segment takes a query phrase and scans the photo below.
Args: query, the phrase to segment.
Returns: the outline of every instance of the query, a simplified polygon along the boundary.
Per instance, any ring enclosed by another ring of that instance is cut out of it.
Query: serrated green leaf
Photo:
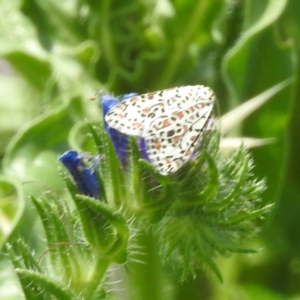
[[[74,295],[68,290],[67,286],[64,286],[59,282],[49,278],[48,276],[32,271],[24,269],[16,269],[16,272],[23,283],[23,288],[27,299],[47,299],[48,296],[55,297],[54,299],[61,300],[69,300],[74,299]]]
[[[74,199],[79,211],[86,238],[100,257],[115,259],[115,256],[122,250],[126,250],[128,239],[128,230],[126,222],[122,216],[107,205],[99,201],[82,195],[77,195]]]

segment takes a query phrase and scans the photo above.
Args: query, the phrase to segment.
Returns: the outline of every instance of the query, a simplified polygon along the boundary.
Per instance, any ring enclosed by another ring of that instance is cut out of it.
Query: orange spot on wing
[[[180,118],[181,118],[185,115],[181,112],[180,112],[176,115]]]
[[[166,127],[170,125],[170,124],[169,120],[164,120],[163,123],[163,127]]]
[[[156,92],[151,93],[147,94],[147,98],[149,99],[153,99],[154,95],[155,97]]]
[[[136,122],[138,123],[133,123],[133,127],[138,128],[144,128],[144,125],[142,123]]]
[[[179,141],[179,137],[178,136],[174,136],[173,139],[174,143],[177,143]]]
[[[126,116],[122,113],[119,113],[118,116],[118,117],[122,119]]]
[[[138,101],[139,99],[139,97],[134,97],[129,100],[131,103],[134,103]]]
[[[144,114],[145,113],[149,113],[150,112],[150,108],[146,108],[142,110]]]
[[[192,153],[191,149],[188,149],[185,154],[187,155],[185,156],[188,156],[192,154]]]
[[[154,146],[156,149],[160,149],[161,148],[161,144],[157,138],[154,138]]]

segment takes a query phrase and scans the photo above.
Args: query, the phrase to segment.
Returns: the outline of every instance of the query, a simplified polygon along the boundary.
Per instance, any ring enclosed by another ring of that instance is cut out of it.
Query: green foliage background
[[[275,143],[253,150],[256,167],[253,172],[260,178],[267,177],[268,188],[263,197],[265,203],[277,202],[274,214],[266,221],[263,233],[246,246],[262,250],[257,254],[218,260],[219,266],[224,278],[222,285],[214,279],[199,275],[195,281],[186,283],[179,287],[178,299],[199,299],[199,294],[205,299],[300,299],[300,240],[299,233],[300,205],[299,116],[300,112],[298,74],[300,20],[298,15],[300,4],[298,0],[197,0],[137,0],[127,1],[105,0],[46,0],[0,0],[0,54],[2,58],[0,68],[0,149],[1,155],[0,200],[0,241],[2,246],[9,238],[21,235],[34,245],[42,232],[28,200],[28,194],[39,195],[45,188],[43,184],[59,193],[64,193],[64,187],[58,175],[57,156],[69,148],[84,149],[84,140],[78,138],[83,131],[83,119],[98,120],[101,114],[97,105],[86,100],[97,90],[106,89],[117,95],[124,93],[153,91],[176,85],[203,84],[212,87],[216,92],[222,114],[287,78],[294,78],[293,84],[279,93],[230,134],[265,138],[274,137]],[[3,254],[0,263],[0,295],[5,295],[6,299],[20,299],[21,290],[11,265]]]

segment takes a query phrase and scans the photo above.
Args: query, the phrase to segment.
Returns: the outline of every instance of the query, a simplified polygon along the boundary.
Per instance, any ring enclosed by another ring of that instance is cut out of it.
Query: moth
[[[144,94],[131,97],[121,102],[109,110],[105,116],[105,119],[109,126],[124,134],[143,138],[145,142],[147,154],[150,161],[161,175],[166,175],[176,172],[191,156],[198,145],[203,133],[209,125],[215,101],[215,95],[211,88],[201,85],[193,86],[181,86]]]

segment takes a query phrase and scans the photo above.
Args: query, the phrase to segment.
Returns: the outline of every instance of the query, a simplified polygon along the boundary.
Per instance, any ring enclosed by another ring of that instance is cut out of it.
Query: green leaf
[[[23,284],[23,288],[27,299],[49,299],[49,297],[53,297],[58,300],[69,300],[74,299],[74,295],[64,286],[61,285],[60,282],[49,278],[48,276],[32,271],[24,269],[16,269],[16,273],[17,273],[20,279]]]
[[[43,60],[36,57],[26,52],[20,51],[14,50],[16,51],[11,51],[6,54],[5,53],[5,57],[16,70],[31,84],[38,90],[43,91],[50,78],[52,70],[51,66],[47,60]]]
[[[57,1],[50,0],[46,2],[37,1],[33,0],[34,1],[23,0],[22,3],[21,9],[24,14],[32,20],[38,30],[39,36],[40,39],[45,48],[49,48],[52,46],[53,40],[60,40],[65,43],[70,43],[77,44],[79,40],[84,38],[84,27],[78,23],[78,15],[76,10],[70,10],[71,6],[68,4],[68,8],[63,6]],[[50,10],[53,13],[49,14]]]
[[[224,78],[230,90],[232,98],[230,102],[235,103],[238,96],[236,90],[242,91],[245,87],[244,84],[250,74],[246,74],[248,64],[251,63],[251,57],[254,53],[252,52],[250,47],[253,47],[251,43],[253,39],[257,38],[260,33],[277,20],[282,13],[287,3],[287,0],[269,0],[263,10],[259,8],[260,4],[253,2],[246,3],[246,11],[248,19],[248,26],[237,42],[227,53],[224,58],[222,69]],[[260,15],[255,15],[256,10]]]
[[[32,197],[32,201],[36,208],[42,221],[46,235],[49,252],[52,264],[56,266],[61,271],[57,271],[63,280],[64,277],[66,282],[72,276],[80,276],[81,272],[80,257],[80,247],[86,246],[84,244],[80,245],[80,235],[75,236],[72,222],[74,219],[70,212],[67,210],[66,206],[53,196],[47,195],[38,199]]]
[[[70,128],[74,121],[74,108],[80,104],[80,100],[76,98],[74,99],[66,99],[62,104],[51,111],[41,116],[28,125],[14,137],[7,148],[3,163],[3,172],[22,181],[26,181],[45,182],[51,186],[56,187],[61,187],[57,173],[57,160],[58,154],[62,152],[68,147],[66,139]]]
[[[78,211],[79,211],[85,235],[87,239],[98,254],[101,257],[109,258],[116,261],[120,260],[118,254],[124,251],[126,252],[129,235],[127,224],[122,215],[113,210],[106,204],[92,198],[80,195],[77,195],[74,200],[77,206]],[[122,256],[122,262],[126,262],[126,256]]]
[[[105,191],[106,199],[107,203],[113,207],[118,208],[126,204],[126,195],[124,183],[125,179],[122,169],[121,163],[118,158],[111,140],[107,133],[100,128],[100,133],[94,133],[98,135],[96,139],[96,143],[98,147],[98,154],[105,159],[100,159],[99,166],[99,173],[103,183],[103,186],[105,186]]]
[[[280,91],[292,83],[294,79],[288,79],[276,85],[253,98],[233,109],[229,112],[220,118],[220,122],[222,125],[222,131],[225,135],[230,129],[233,129],[240,124],[245,119],[269,100]]]
[[[30,87],[26,81],[13,73],[8,64],[2,64],[2,69],[7,70],[8,74],[0,74],[0,95],[5,95],[5,97],[1,97],[0,102],[0,125],[1,131],[0,150],[3,156],[5,148],[12,138],[14,134],[24,126],[28,122],[29,122],[41,113],[40,100],[41,95],[37,92],[35,88]]]
[[[25,201],[22,188],[18,182],[14,180],[4,177],[0,177],[0,250],[3,244],[16,228],[18,225],[23,215],[25,208]]]
[[[41,269],[30,250],[28,245],[22,239],[18,239],[16,242],[13,246],[9,244],[7,246],[7,252],[8,252],[13,263],[15,268],[24,268],[32,270],[39,272],[41,272]]]
[[[256,299],[261,298],[265,300],[285,300],[289,299],[292,300],[292,298],[288,297],[287,299],[286,296],[283,296],[272,289],[270,289],[262,285],[256,284],[247,284],[242,286],[242,290],[246,295],[247,299],[251,300],[255,300]]]
[[[19,280],[13,268],[12,263],[11,261],[2,257],[0,261],[0,267],[1,271],[0,274],[0,294],[3,299],[8,300],[17,300],[24,299],[24,294],[21,287]]]

